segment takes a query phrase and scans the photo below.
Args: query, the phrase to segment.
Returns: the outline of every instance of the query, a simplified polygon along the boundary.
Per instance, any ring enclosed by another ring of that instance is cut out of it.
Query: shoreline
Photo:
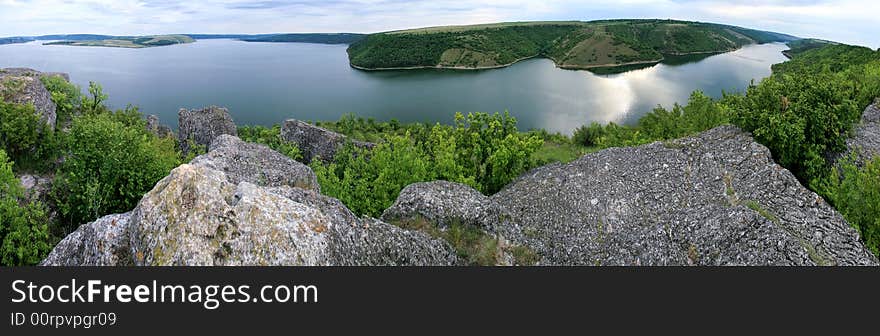
[[[661,56],[661,58],[653,60],[627,62],[623,63],[614,63],[583,65],[568,65],[564,64],[560,65],[558,61],[551,57],[539,55],[533,55],[533,56],[521,58],[509,63],[505,64],[490,66],[469,67],[463,66],[445,66],[441,65],[427,66],[393,67],[372,68],[359,66],[349,62],[350,67],[358,70],[367,71],[377,71],[414,70],[427,69],[450,70],[486,70],[503,68],[508,67],[522,61],[534,58],[545,58],[551,60],[557,68],[569,70],[586,70],[598,68],[611,68],[635,65],[654,64],[658,64],[665,60],[665,57]],[[662,53],[660,55],[681,56],[704,54],[719,54],[736,51],[742,49],[742,47],[720,51],[703,51],[683,53]]]

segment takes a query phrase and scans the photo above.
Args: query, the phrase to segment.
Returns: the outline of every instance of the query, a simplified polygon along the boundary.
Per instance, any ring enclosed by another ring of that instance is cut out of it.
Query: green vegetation
[[[715,53],[733,50],[747,44],[793,40],[791,36],[730,26],[704,23],[666,20],[611,20],[587,22],[527,22],[464,26],[437,27],[373,34],[351,45],[348,50],[350,61],[353,66],[366,69],[426,67],[471,68],[487,68],[507,65],[521,59],[539,56],[551,58],[562,68],[581,69],[639,63],[655,63],[661,61],[664,55],[676,55],[696,53]]]
[[[852,162],[851,158],[844,161],[839,167],[835,167],[818,188],[820,194],[833,205],[860,234],[867,247],[875,254],[880,255],[880,156],[865,163],[861,167]]]
[[[543,140],[537,135],[520,133],[516,128],[516,119],[506,114],[470,113],[466,116],[460,113],[455,116],[455,126],[435,124],[431,129],[422,128],[417,124],[409,127],[416,132],[412,133],[407,129],[403,135],[392,134],[371,150],[359,149],[349,144],[337,154],[335,161],[327,165],[314,161],[311,168],[316,172],[323,193],[338,198],[356,213],[377,216],[393,202],[405,185],[416,182],[440,179],[467,184],[487,194],[496,192],[520,174],[535,165],[533,154],[542,146]],[[376,126],[391,132],[398,131],[391,126]],[[347,121],[343,120],[334,125],[346,125]]]
[[[88,46],[109,47],[132,48],[143,48],[178,44],[191,43],[196,40],[186,35],[155,35],[153,36],[138,36],[128,37],[122,36],[103,39],[87,40],[73,40],[50,42],[44,44],[48,45]]]
[[[31,105],[7,103],[4,95],[0,101],[0,244],[0,261],[4,265],[32,265],[42,260],[57,241],[80,225],[107,214],[130,211],[141,197],[182,161],[173,138],[160,138],[147,131],[144,119],[138,109],[130,106],[122,110],[112,111],[103,104],[107,98],[99,84],[90,83],[87,96],[82,95],[78,87],[57,76],[46,76],[41,78],[55,104],[58,116],[56,129],[48,128]],[[13,167],[17,173],[34,173],[55,178],[49,193],[50,202],[58,215],[50,217],[46,205],[36,198],[25,194],[13,174]]]
[[[173,139],[156,137],[146,130],[145,123],[135,108],[111,113],[87,114],[75,119],[66,137],[64,150],[66,158],[57,173],[53,191],[62,221],[62,229],[75,229],[78,225],[108,214],[130,211],[140,198],[181,162]]]
[[[40,79],[52,96],[51,99],[56,105],[56,129],[62,129],[70,124],[82,97],[81,90],[78,86],[72,84],[60,76],[44,76]]]
[[[751,133],[757,141],[769,148],[775,161],[788,169],[805,185],[822,195],[838,208],[851,225],[859,229],[868,246],[877,253],[877,222],[878,214],[877,162],[859,168],[851,164],[845,165],[839,170],[833,169],[826,158],[846,150],[846,140],[865,107],[876,97],[880,97],[880,52],[861,47],[833,44],[828,44],[798,54],[790,61],[773,66],[773,75],[756,84],[752,84],[744,94],[727,94],[715,101],[696,91],[685,106],[675,106],[670,110],[659,107],[641,118],[636,125],[630,126],[592,124],[578,129],[573,138],[578,144],[603,148],[629,146],[683,137],[727,123],[731,123]]]
[[[455,250],[458,257],[469,265],[492,266],[501,264],[502,260],[498,259],[506,252],[513,256],[515,265],[533,265],[539,261],[538,255],[529,248],[517,245],[513,246],[502,246],[498,239],[475,226],[466,224],[456,221],[450,223],[449,227],[442,230],[424,218],[419,217],[415,219],[399,221],[391,224],[407,229],[424,232],[436,238],[444,240]]]
[[[279,34],[264,36],[245,37],[240,39],[243,41],[250,42],[288,42],[309,43],[332,44],[349,44],[360,40],[367,35],[362,34],[346,33],[299,33],[297,34]]]
[[[263,144],[278,152],[283,154],[297,161],[302,158],[300,150],[293,144],[283,140],[281,137],[281,129],[280,125],[275,125],[271,128],[267,128],[262,126],[247,126],[239,127],[237,131],[238,137],[244,141]]]
[[[783,51],[783,54],[790,58],[793,58],[807,51],[814,49],[820,48],[830,44],[836,44],[836,43],[828,41],[817,39],[801,39],[788,42],[789,50]]]
[[[22,199],[24,195],[19,182],[15,177],[12,170],[13,163],[9,161],[5,151],[0,148],[0,245],[0,264],[9,266],[14,265],[32,265],[38,263],[48,254],[55,242],[49,235],[48,223],[45,206],[39,202],[27,202]]]

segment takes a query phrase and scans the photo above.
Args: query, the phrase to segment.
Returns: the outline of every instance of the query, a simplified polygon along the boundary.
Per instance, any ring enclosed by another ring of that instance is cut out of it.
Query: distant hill
[[[834,45],[839,44],[831,41],[816,39],[801,39],[799,40],[791,41],[787,43],[790,49],[782,52],[783,54],[789,58],[794,58],[795,56],[810,50],[819,48],[823,47],[827,45]]]
[[[796,36],[718,24],[669,20],[603,20],[587,22],[574,21],[518,22],[462,26],[432,27],[372,34],[351,45],[348,50],[350,62],[353,67],[369,70],[434,67],[439,68],[476,69],[506,66],[519,60],[538,56],[550,58],[561,68],[581,69],[661,62],[665,55],[707,54],[731,51],[749,44],[794,41]]]
[[[295,34],[279,34],[259,36],[241,38],[241,40],[249,42],[288,42],[311,43],[334,44],[350,44],[359,41],[365,37],[365,34],[343,33],[299,33]]]
[[[106,47],[139,48],[162,46],[187,43],[191,43],[196,40],[186,35],[155,35],[153,36],[121,37],[105,36],[100,39],[89,39],[67,40],[45,43],[47,45],[91,46]]]

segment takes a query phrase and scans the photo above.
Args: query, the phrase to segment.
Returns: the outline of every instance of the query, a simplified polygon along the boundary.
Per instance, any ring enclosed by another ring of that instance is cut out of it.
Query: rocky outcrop
[[[290,180],[280,178],[280,174],[290,169],[299,170],[298,166],[267,160],[268,171],[255,172],[255,176],[268,176],[261,186],[251,182],[256,178],[245,175],[262,164],[253,162],[243,169],[234,165],[248,160],[247,155],[265,155],[264,148],[223,135],[212,143],[210,152],[178,167],[146,194],[130,214],[109,216],[82,227],[65,239],[43,264],[48,265],[85,264],[116,265],[124,264],[145,265],[449,265],[458,263],[455,251],[446,243],[419,232],[405,230],[377,220],[358,218],[337,200],[320,194],[313,190],[290,185]],[[90,232],[112,220],[125,217],[125,241],[96,239],[90,240],[82,237],[101,236]],[[103,251],[108,246],[122,246],[113,250],[124,250],[126,257],[111,263],[91,257],[88,251]]]
[[[421,218],[435,224],[441,229],[445,229],[455,222],[479,227],[487,232],[493,233],[497,232],[496,227],[510,225],[510,216],[500,205],[478,191],[464,184],[444,181],[432,181],[434,182],[415,183],[408,186],[402,190],[393,205],[385,210],[382,216],[382,220],[389,222],[415,220]]]
[[[224,134],[237,136],[237,128],[226,108],[213,106],[202,109],[195,109],[191,110],[183,109],[179,109],[178,139],[183,153],[188,153],[191,149],[190,140],[193,144],[206,147],[210,145],[214,139]]]
[[[67,80],[66,74],[49,73],[45,74],[35,70],[26,68],[8,68],[4,69],[0,69],[0,95],[5,101],[20,104],[33,104],[35,112],[41,116],[41,120],[49,125],[49,127],[54,128],[56,121],[56,107],[49,92],[43,84],[40,78],[45,75],[57,75],[62,76]]]
[[[224,172],[229,182],[236,184],[247,182],[260,186],[287,186],[315,190],[319,189],[316,175],[309,167],[275,151],[264,145],[245,142],[234,136],[226,135],[219,135],[209,147],[209,152],[193,159],[190,164],[206,167]]]
[[[835,159],[854,157],[856,164],[860,165],[865,161],[880,156],[880,99],[877,99],[874,103],[866,108],[863,112],[860,123],[854,129],[853,136],[847,140],[847,151]]]
[[[404,190],[394,205],[385,212],[383,219],[421,216],[441,225],[451,218],[478,223],[516,244],[524,245],[542,256],[541,264],[560,265],[877,265],[878,261],[861,243],[857,234],[834,209],[819,196],[803,187],[790,172],[774,163],[767,148],[753,141],[749,135],[732,126],[722,126],[695,137],[629,148],[614,148],[587,155],[568,164],[554,164],[538,168],[522,176],[499,193],[487,198],[463,185],[437,182],[414,184]]]
[[[158,116],[154,115],[147,115],[146,118],[146,130],[154,134],[159,137],[172,137],[174,136],[173,132],[169,126],[160,123]]]
[[[421,217],[443,228],[457,222],[478,226],[498,240],[502,264],[590,265],[878,265],[878,259],[863,246],[856,231],[819,196],[803,187],[790,172],[774,163],[768,150],[736,127],[722,126],[693,137],[629,148],[613,148],[590,154],[567,164],[554,164],[531,170],[490,198],[464,185],[447,182],[416,183],[407,187],[380,219],[358,218],[339,201],[283,176],[302,174],[307,167],[285,160],[261,145],[248,144],[230,136],[220,136],[210,145],[211,152],[175,169],[148,192],[130,214],[111,215],[84,226],[63,240],[43,264],[52,265],[448,265],[464,263],[448,243],[421,232],[387,224]]]
[[[372,148],[375,144],[365,142],[350,140],[344,135],[294,119],[289,119],[282,124],[281,135],[282,139],[295,144],[299,149],[303,156],[303,162],[310,163],[313,159],[318,158],[325,162],[332,162],[336,153],[347,141],[351,141],[354,146],[362,148]]]
[[[129,252],[128,226],[130,213],[104,216],[93,222],[81,226],[75,231],[66,237],[58,244],[40,265],[46,266],[120,266],[132,264]]]

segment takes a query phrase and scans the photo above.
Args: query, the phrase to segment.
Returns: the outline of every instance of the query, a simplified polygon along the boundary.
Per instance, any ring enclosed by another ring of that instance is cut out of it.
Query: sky
[[[140,35],[182,33],[224,33],[345,32],[368,33],[429,26],[470,24],[510,21],[556,20],[588,20],[618,18],[654,18],[691,20],[730,24],[744,27],[824,39],[876,48],[880,47],[880,0],[751,0],[729,1],[697,0],[608,0],[586,1],[560,0],[382,0],[279,0],[257,1],[225,0],[189,1],[147,0],[0,0],[0,37],[79,33],[118,35]]]

